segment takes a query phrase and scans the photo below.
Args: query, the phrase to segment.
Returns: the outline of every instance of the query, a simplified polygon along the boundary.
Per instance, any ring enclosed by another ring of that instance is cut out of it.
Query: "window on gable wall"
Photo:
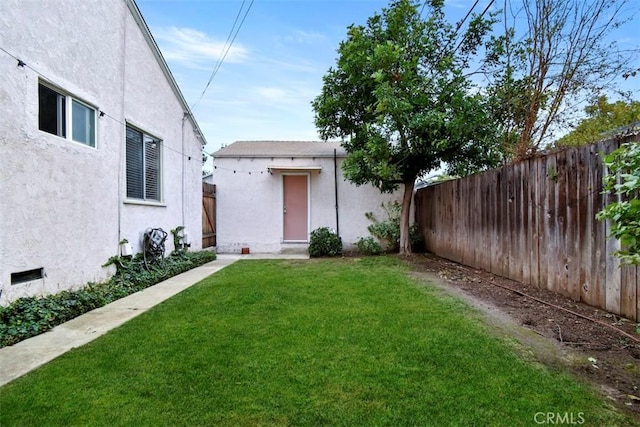
[[[39,83],[38,91],[39,99],[39,129],[66,139],[70,139],[76,142],[92,147],[96,147],[96,123],[95,125],[96,110],[88,105],[42,83]]]
[[[126,127],[126,170],[127,198],[158,202],[162,201],[161,192],[161,153],[162,143],[161,141],[130,126]]]

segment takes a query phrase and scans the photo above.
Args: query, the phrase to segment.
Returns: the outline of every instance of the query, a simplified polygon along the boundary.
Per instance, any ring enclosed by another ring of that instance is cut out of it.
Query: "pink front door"
[[[308,241],[308,175],[283,175],[283,199],[284,203],[283,210],[283,241]]]

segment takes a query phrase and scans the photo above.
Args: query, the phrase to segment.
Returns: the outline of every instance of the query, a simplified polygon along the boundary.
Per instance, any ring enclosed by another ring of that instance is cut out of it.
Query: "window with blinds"
[[[160,202],[162,200],[161,187],[161,154],[162,142],[155,138],[127,125],[126,134],[126,174],[127,198]]]

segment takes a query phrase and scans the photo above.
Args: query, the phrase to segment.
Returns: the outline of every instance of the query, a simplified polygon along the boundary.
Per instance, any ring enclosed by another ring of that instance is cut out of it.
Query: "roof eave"
[[[299,158],[327,158],[331,159],[335,156],[332,154],[305,155],[291,153],[291,154],[258,154],[228,154],[216,155],[214,152],[212,156],[214,159],[219,158],[260,158],[264,159],[271,158],[292,158],[290,157]],[[344,153],[336,153],[336,157],[342,158],[347,157]]]
[[[194,117],[192,112],[182,93],[169,68],[139,9],[135,0],[124,0],[141,30],[162,70],[165,76],[169,82],[175,95],[183,108],[185,117],[189,119],[195,130],[197,135],[199,135],[202,146],[207,144],[206,139],[197,122]]]

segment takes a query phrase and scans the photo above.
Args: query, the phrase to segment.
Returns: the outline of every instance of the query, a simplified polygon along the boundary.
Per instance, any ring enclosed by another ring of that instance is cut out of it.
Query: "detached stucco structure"
[[[219,253],[238,253],[245,247],[257,253],[303,252],[308,248],[309,233],[317,228],[325,226],[339,232],[346,250],[353,248],[360,237],[370,236],[367,228],[370,222],[365,216],[365,212],[373,212],[379,220],[387,217],[381,204],[400,199],[400,194],[381,194],[378,189],[370,185],[356,186],[344,179],[341,168],[346,153],[339,143],[324,142],[274,141],[238,141],[213,153],[214,161],[213,182],[216,186],[216,196],[217,248]]]
[[[186,226],[193,250],[201,246],[201,147],[204,142],[188,107],[133,0],[96,0],[36,1],[4,0],[0,17],[0,103],[2,114],[0,125],[0,305],[22,296],[52,293],[106,279],[114,270],[101,267],[110,257],[118,254],[120,241],[127,238],[138,253],[142,235],[147,227],[161,227],[167,231],[181,225]],[[174,248],[170,237],[166,247],[168,253]]]

